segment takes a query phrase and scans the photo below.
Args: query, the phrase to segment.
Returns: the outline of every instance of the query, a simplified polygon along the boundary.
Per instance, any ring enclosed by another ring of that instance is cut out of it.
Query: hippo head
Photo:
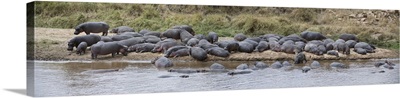
[[[82,32],[84,31],[80,28],[76,28],[74,34],[77,35],[81,32]]]
[[[122,55],[123,54],[125,56],[129,55],[128,54],[128,47],[124,45],[120,45],[123,47],[121,49],[120,47],[119,53],[120,51]]]
[[[161,57],[156,57],[155,59],[151,60],[151,64],[155,64],[155,60],[156,61]]]
[[[68,48],[67,49],[68,51],[72,51],[74,46],[75,45],[71,42],[68,42]]]
[[[119,33],[117,31],[119,30],[116,28],[113,29],[108,32],[113,33]]]

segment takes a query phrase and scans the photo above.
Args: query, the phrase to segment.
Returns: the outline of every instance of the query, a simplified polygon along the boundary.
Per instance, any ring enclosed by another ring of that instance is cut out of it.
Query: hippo
[[[95,44],[101,40],[101,37],[98,35],[94,35],[90,34],[90,35],[77,36],[69,40],[68,45],[67,51],[68,49],[68,51],[72,51],[74,46],[75,47],[77,48],[80,43],[82,42],[86,42],[87,44],[87,46],[91,46],[91,45]]]
[[[279,38],[279,42],[278,40],[279,44],[281,44],[281,45],[285,42],[290,40],[291,41],[295,42],[300,41],[305,42],[307,41],[296,34],[292,34],[290,35],[289,35],[280,39]]]
[[[97,43],[93,45],[92,44],[91,51],[92,54],[91,55],[92,59],[97,59],[97,55],[103,55],[112,54],[112,57],[115,57],[115,54],[119,52],[120,52],[125,56],[129,55],[128,54],[127,48],[129,48],[125,45],[120,44],[117,42],[103,42],[101,41]]]
[[[358,38],[353,34],[341,34],[339,37],[339,39],[341,39],[345,41],[350,40],[358,41]]]
[[[171,53],[175,52],[181,49],[188,49],[188,47],[184,46],[172,46],[174,47],[170,47],[167,51],[164,52],[164,57],[170,57]]]
[[[216,42],[218,42],[218,34],[214,32],[209,32],[207,38],[208,41],[213,44]]]
[[[396,66],[397,65],[393,63],[388,61],[389,60],[385,60],[385,64],[386,62],[387,64],[392,66]]]
[[[337,45],[336,51],[337,49],[338,52],[342,52],[344,54],[349,55],[350,53],[350,49],[348,45],[345,44],[347,43],[339,42]]]
[[[311,70],[311,67],[309,66],[303,66],[302,69],[302,73],[306,73]]]
[[[331,68],[346,68],[346,65],[342,63],[336,62],[332,62],[330,65]]]
[[[192,46],[190,47],[196,46],[199,42],[200,40],[196,38],[192,38],[185,44],[188,46]]]
[[[305,51],[308,52],[315,54],[319,54],[320,53],[319,50],[318,45],[310,43],[307,43],[305,47],[304,48]]]
[[[112,41],[119,41],[128,39],[133,38],[133,36],[127,35],[115,35],[111,37]]]
[[[325,45],[327,51],[332,50],[334,50],[334,46],[333,43],[329,43]]]
[[[195,35],[195,31],[193,30],[191,26],[187,25],[180,25],[172,27],[174,29],[180,29],[185,30],[191,34],[191,35]]]
[[[320,33],[318,32],[307,31],[303,31],[300,35],[300,36],[308,41],[315,40],[321,40],[326,39],[326,37]]]
[[[77,50],[77,54],[81,55],[84,54],[85,54],[87,47],[87,43],[86,42],[82,42],[78,45]]]
[[[144,43],[145,40],[141,37],[132,37],[134,38],[125,39],[127,40],[115,41],[122,45],[124,45],[128,47],[132,46],[137,44]]]
[[[254,48],[253,44],[250,43],[245,41],[240,42],[238,43],[239,45],[239,52],[244,52],[249,53],[253,52],[255,47]]]
[[[394,69],[394,67],[387,64],[384,64],[383,67],[389,69]]]
[[[317,55],[322,55],[326,53],[327,51],[326,47],[323,45],[319,45],[318,47],[318,51],[319,51]]]
[[[284,66],[292,66],[292,64],[291,64],[287,61],[285,61],[281,64]]]
[[[144,36],[136,32],[122,32],[124,33],[119,33],[116,35],[125,35],[135,37],[142,37]]]
[[[207,54],[205,50],[199,47],[193,47],[189,48],[189,55],[195,59],[199,61],[205,61],[207,58]]]
[[[248,38],[247,37],[247,36],[242,33],[238,33],[240,34],[236,34],[234,37],[234,40],[238,41],[242,41]]]
[[[281,52],[281,45],[276,41],[270,41],[269,44],[270,49],[273,51],[277,52]]]
[[[237,66],[236,69],[239,70],[244,70],[249,69],[249,66],[246,64],[241,64]]]
[[[205,50],[215,47],[220,47],[218,45],[212,44],[207,41],[208,40],[203,39],[201,40],[200,40],[197,46],[198,46],[203,49]]]
[[[258,43],[263,40],[261,37],[251,37],[246,39],[254,41]],[[264,39],[264,41],[265,41],[265,40]]]
[[[207,70],[199,69],[169,69],[168,72],[174,72],[187,74],[198,73],[202,73],[207,72]]]
[[[313,61],[310,65],[311,68],[314,69],[322,67],[321,66],[319,62],[317,61]]]
[[[334,43],[336,41],[332,40],[334,39],[328,38],[321,41],[323,42],[325,46],[330,43]]]
[[[138,32],[138,33],[142,35],[145,35],[147,33],[151,32],[151,31],[147,29],[143,29]]]
[[[264,41],[260,41],[258,45],[256,47],[254,51],[258,52],[262,52],[269,49],[270,48],[268,42]]]
[[[381,66],[387,64],[384,62],[377,62],[373,65],[377,68]]]
[[[75,31],[74,34],[77,35],[82,32],[85,32],[87,36],[88,35],[91,33],[98,33],[102,32],[103,33],[102,36],[107,36],[109,28],[110,28],[108,24],[104,22],[84,22],[86,23],[82,23],[75,27]]]
[[[171,53],[169,56],[172,57],[177,58],[175,57],[189,56],[189,49],[188,48],[186,49],[180,49]]]
[[[169,29],[167,30],[160,35],[163,37],[176,39],[180,39],[181,36],[180,35],[181,29]]]
[[[192,38],[194,38],[194,36],[185,30],[180,30],[180,36],[181,42],[185,43],[186,45],[187,41],[188,41]]]
[[[350,47],[348,48],[354,48],[355,44],[356,44],[358,43],[354,40],[348,40],[344,43]]]
[[[220,41],[215,43],[215,44],[231,53],[234,52],[238,51],[239,47],[239,46],[238,42],[237,42],[233,40],[230,40],[226,41]]]
[[[329,55],[332,55],[338,57],[339,57],[339,55],[337,51],[335,50],[331,50],[327,51],[328,56]]]
[[[158,52],[163,52],[167,51],[170,47],[177,46],[181,45],[179,44],[175,41],[167,41],[163,40],[165,41],[161,41],[156,44],[156,46],[152,51],[153,53]]]
[[[374,50],[374,46],[371,45],[365,42],[357,42],[359,43],[355,44],[354,48],[360,48],[364,49],[369,53],[374,53],[375,51]]]
[[[301,50],[303,51],[306,44],[305,43],[301,41],[296,41],[298,42],[295,42],[296,49]]]
[[[298,50],[295,50],[294,64],[306,63],[307,62],[305,54],[301,53],[303,52],[298,52]]]
[[[197,35],[193,36],[199,40],[200,40],[204,39],[207,40],[207,37],[202,34],[195,34]]]
[[[162,57],[157,57],[150,62],[155,65],[157,67],[171,67],[175,65],[172,63],[172,61],[165,57],[161,56]]]
[[[221,64],[217,63],[213,63],[210,67],[211,70],[221,70],[226,68]]]
[[[156,45],[151,43],[141,43],[143,44],[139,44],[133,45],[137,47],[136,48],[135,50],[137,53],[150,52],[152,51],[152,48],[153,50]],[[128,50],[129,52],[129,49]]]
[[[255,62],[254,66],[258,69],[263,69],[268,68],[268,65],[267,64],[263,62],[258,61],[256,62]]]
[[[153,43],[154,44],[162,40],[159,38],[159,37],[151,35],[146,35],[144,36],[143,36],[145,44],[146,43]]]
[[[211,55],[213,55],[219,57],[229,57],[230,53],[226,50],[222,48],[218,47],[212,47],[214,48],[210,48],[206,50],[207,53]]]
[[[76,54],[80,54],[79,55],[85,54],[87,46],[87,43],[85,42],[81,42],[76,49]]]
[[[236,71],[231,71],[226,74],[230,75],[234,76],[232,75],[244,74],[248,74],[252,72],[251,70],[234,70]]]
[[[276,39],[274,40],[277,41],[283,37],[282,35],[272,34],[264,34],[266,35],[262,35],[261,38],[265,40],[270,40],[270,38]]]
[[[357,53],[362,55],[366,55],[367,54],[367,50],[366,50],[362,48],[354,48],[353,51]]]
[[[297,49],[293,41],[289,40],[285,42],[281,45],[280,49],[281,47],[280,51],[281,49],[281,52],[289,53],[290,54],[294,54],[295,53],[294,50]]]
[[[101,40],[100,41],[108,42],[112,42],[113,41],[111,37],[107,36],[101,36]]]
[[[120,26],[118,27],[117,27],[113,29],[111,29],[110,33],[117,33],[120,34],[118,33],[130,32],[134,32],[136,31],[132,28],[128,26]]]
[[[156,32],[153,31],[149,32],[143,35],[144,36],[155,36],[159,38],[161,37],[161,33],[160,32]]]
[[[278,61],[277,61],[272,64],[271,65],[272,68],[274,69],[278,69],[284,66]]]

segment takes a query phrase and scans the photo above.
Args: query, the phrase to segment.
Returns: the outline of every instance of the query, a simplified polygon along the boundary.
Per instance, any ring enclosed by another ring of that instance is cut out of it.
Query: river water
[[[167,69],[155,67],[147,61],[133,61],[107,62],[101,61],[97,62],[85,61],[40,61],[28,62],[28,69],[34,69],[34,75],[28,75],[28,80],[33,78],[29,76],[34,76],[34,91],[35,96],[71,96],[94,95],[124,94],[143,93],[178,92],[201,91],[257,89],[282,88],[305,87],[332,86],[357,85],[388,84],[399,83],[399,59],[387,59],[396,64],[392,70],[384,68],[375,68],[373,64],[381,60],[368,60],[346,61],[338,61],[350,66],[345,69],[332,69],[327,66],[334,61],[319,61],[324,67],[317,69],[313,69],[307,73],[304,73],[299,69],[306,64],[296,65],[290,68],[273,69],[269,68],[261,70],[255,70],[248,74],[243,74],[231,76],[226,73],[193,73],[189,74],[168,72]],[[175,61],[175,66],[171,69],[207,69],[214,61],[202,62],[193,62]],[[239,62],[215,61],[217,62],[224,65],[228,69],[233,70],[238,64],[245,63],[252,64],[255,62]],[[269,65],[274,61],[263,61]],[[183,75],[190,76],[186,78],[178,77]],[[167,75],[168,77],[160,78]],[[311,62],[305,63],[310,64]]]

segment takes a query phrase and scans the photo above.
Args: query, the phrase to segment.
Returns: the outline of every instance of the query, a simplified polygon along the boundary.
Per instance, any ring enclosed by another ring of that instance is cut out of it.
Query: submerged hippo
[[[134,32],[136,31],[132,28],[128,26],[120,26],[118,27],[117,27],[113,29],[111,29],[110,33],[117,33],[120,34],[118,33],[130,32]]]
[[[157,67],[171,67],[175,65],[172,63],[172,61],[165,57],[161,56],[162,57],[157,57],[150,62],[155,65]]]
[[[193,47],[189,48],[189,55],[195,59],[201,61],[205,61],[207,58],[207,52],[203,49],[199,47]]]
[[[242,70],[249,69],[249,66],[246,64],[241,64],[237,66],[236,69],[238,70]]]
[[[84,22],[86,23],[82,23],[75,27],[75,31],[74,34],[77,35],[82,32],[85,32],[87,36],[88,35],[91,33],[98,33],[102,32],[103,33],[102,36],[107,36],[109,28],[110,28],[108,24],[104,22]]]
[[[306,73],[311,70],[311,67],[309,66],[303,66],[302,68],[302,72],[305,73]]]
[[[266,63],[258,61],[259,62],[257,62],[253,65],[258,69],[263,69],[268,68],[268,65]]]
[[[101,37],[98,35],[91,35],[93,34],[89,35],[77,36],[69,40],[68,45],[67,51],[68,49],[68,51],[72,51],[74,46],[75,47],[77,48],[80,43],[82,42],[86,42],[87,44],[87,46],[91,46],[91,45],[95,44],[101,40]]]
[[[169,69],[168,72],[173,72],[182,73],[189,74],[196,73],[200,73],[209,72],[207,70],[201,69]]]
[[[230,75],[234,76],[232,75],[244,74],[248,74],[252,72],[251,70],[234,70],[236,71],[231,71],[226,74]]]
[[[87,43],[86,42],[82,42],[78,45],[77,50],[77,54],[81,55],[84,54],[85,54],[87,47]]]
[[[97,55],[103,55],[112,54],[112,58],[113,57],[118,53],[120,52],[121,53],[125,56],[127,56],[128,52],[127,49],[128,47],[124,45],[120,44],[117,42],[103,42],[101,41],[97,43],[93,45],[92,44],[91,51],[92,54],[91,55],[92,59],[97,59]]]
[[[221,64],[217,63],[213,63],[210,67],[209,73],[210,72],[229,72],[227,71],[229,70],[225,69],[225,66]]]
[[[310,67],[314,69],[319,68],[321,67],[320,63],[317,61],[313,61],[310,65]]]
[[[346,68],[347,66],[345,64],[337,62],[332,62],[330,65],[331,68]]]
[[[272,68],[274,69],[278,69],[284,66],[278,61],[277,61],[272,64],[271,65]]]

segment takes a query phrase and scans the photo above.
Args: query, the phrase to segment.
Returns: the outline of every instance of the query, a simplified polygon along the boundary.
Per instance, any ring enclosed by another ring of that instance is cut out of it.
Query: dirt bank
[[[74,29],[64,29],[42,28],[35,28],[35,36],[34,45],[35,49],[34,53],[35,60],[91,60],[90,51],[87,51],[86,55],[81,55],[81,56],[66,50],[67,48],[67,41],[77,35],[73,35]],[[289,60],[294,58],[294,54],[289,54],[278,52],[274,52],[269,50],[260,53],[256,52],[250,53],[233,53],[230,57],[226,58],[217,57],[209,55],[207,61],[240,61],[253,60],[251,61],[258,60],[278,60],[287,59]],[[323,60],[344,60],[367,59],[394,58],[400,57],[398,51],[390,50],[386,49],[378,48],[375,53],[364,55],[360,55],[351,51],[351,54],[347,56],[339,53],[340,57],[338,58],[334,56],[326,55],[319,56],[309,53],[305,53],[308,60],[314,59]],[[128,56],[117,55],[116,57],[112,58],[111,55],[100,55],[98,60],[150,60],[158,56],[162,56],[162,53],[129,53]],[[187,56],[185,57],[170,58],[173,60],[194,61],[195,60]],[[226,40],[232,38],[220,38],[220,40]],[[108,36],[113,35],[112,33]]]

